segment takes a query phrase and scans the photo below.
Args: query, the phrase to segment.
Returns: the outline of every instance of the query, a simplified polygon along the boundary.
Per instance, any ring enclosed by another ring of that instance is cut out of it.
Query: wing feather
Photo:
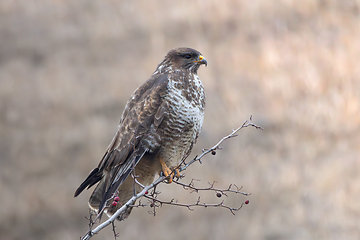
[[[101,190],[100,196],[103,196],[99,208],[99,213],[107,201],[124,181],[136,165],[146,153],[156,151],[159,146],[161,141],[160,136],[156,131],[166,115],[166,105],[163,101],[163,98],[167,92],[168,77],[167,74],[159,74],[153,76],[136,90],[132,95],[127,104],[122,115],[118,129],[104,156],[97,167],[89,175],[76,191],[74,196],[79,195],[84,189],[92,186],[104,178],[106,187],[95,188]]]

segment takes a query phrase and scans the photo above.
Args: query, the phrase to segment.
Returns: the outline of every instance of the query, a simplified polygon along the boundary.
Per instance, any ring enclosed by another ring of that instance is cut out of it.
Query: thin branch
[[[216,150],[221,150],[221,148],[219,147],[225,140],[238,136],[236,133],[240,130],[246,127],[250,127],[248,126],[254,127],[257,129],[263,129],[263,128],[251,122],[252,120],[252,116],[250,116],[249,120],[244,121],[244,122],[241,126],[234,130],[228,135],[224,137],[216,144],[211,148],[209,149],[203,149],[203,153],[199,156],[197,156],[188,163],[179,169],[180,172],[184,170],[192,164],[197,161],[200,161],[202,157],[210,153],[214,154],[215,152],[216,154]],[[184,158],[183,163],[185,163],[185,159]]]
[[[204,208],[211,207],[219,207],[228,209],[234,216],[236,211],[240,210],[243,206],[243,202],[238,208],[234,208],[226,205],[224,205],[224,201],[219,202],[221,203],[213,204],[201,203],[200,200],[200,196],[198,199],[196,202],[197,203],[189,204],[185,204],[176,202],[174,199],[169,200],[171,201],[166,201],[160,200],[151,196],[147,196],[147,194],[145,197],[153,201],[154,202],[160,203],[160,205],[166,204],[167,205],[171,205],[175,206],[186,207],[188,210],[193,211],[192,207],[206,207]]]
[[[141,205],[135,205],[136,200],[144,196],[150,189],[154,188],[153,196],[146,196],[147,198],[154,199],[153,201],[162,204],[168,204],[187,207],[189,209],[194,206],[211,207],[220,207],[227,208],[232,214],[242,208],[243,204],[238,208],[232,208],[223,204],[223,202],[216,204],[212,204],[200,203],[200,199],[194,204],[182,204],[174,202],[173,200],[169,202],[164,202],[157,199],[156,197],[159,193],[155,191],[156,186],[167,179],[165,176],[161,176],[151,184],[145,187],[137,181],[136,176],[132,176],[134,177],[134,182],[143,188],[143,190],[131,198],[120,208],[107,220],[100,224],[94,229],[91,229],[97,219],[93,220],[90,219],[89,230],[80,240],[88,240],[93,236],[98,233],[104,228],[111,224],[113,224],[116,219],[130,207],[137,206]],[[246,127],[252,126],[258,129],[262,129],[261,127],[256,125],[252,123],[252,116],[250,116],[249,120],[245,121],[240,127],[232,131],[232,133],[224,137],[216,144],[212,148],[208,149],[204,149],[201,155],[197,156],[189,162],[190,163],[185,164],[185,158],[181,161],[180,165],[183,164],[185,165],[177,169],[181,172],[185,170],[192,164],[197,161],[201,162],[201,158],[210,153],[214,154],[217,150],[221,150],[220,145],[226,140],[237,136],[236,133],[240,130]],[[250,195],[239,191],[241,188],[236,187],[236,185],[230,185],[228,189],[224,190],[214,188],[212,184],[209,188],[199,189],[197,190],[211,190],[223,193],[228,192],[241,193],[239,194]],[[183,184],[183,187],[192,188],[191,184],[187,185]],[[154,204],[153,205],[154,213],[155,214],[156,205]],[[234,186],[238,189],[236,190],[232,190],[231,187]],[[114,229],[115,238],[117,236]],[[178,184],[180,184],[176,181],[173,181]]]
[[[119,235],[119,233],[116,233],[116,229],[115,222],[112,222],[112,225],[114,237],[116,239]]]
[[[195,187],[194,182],[196,179],[192,179],[190,183],[189,184],[185,184],[178,181],[173,180],[173,182],[181,186],[186,190],[190,189],[196,192],[203,191],[212,191],[223,194],[223,195],[227,196],[226,194],[227,192],[245,195],[246,196],[251,195],[251,193],[249,193],[241,192],[242,186],[240,188],[238,187],[234,184],[230,184],[228,188],[227,189],[223,189],[215,188],[214,185],[217,182],[215,181],[212,183],[208,183],[211,185],[207,188],[201,188]]]
[[[131,205],[134,205],[135,201],[139,198],[145,195],[146,192],[151,189],[158,184],[166,179],[163,177],[164,176],[160,177],[155,181],[151,184],[145,187],[141,192],[134,196],[125,204],[120,208],[108,219],[99,225],[94,229],[93,230],[89,230],[81,239],[82,240],[87,240],[91,238],[94,235],[101,231],[101,230],[115,221],[115,219],[128,209]]]

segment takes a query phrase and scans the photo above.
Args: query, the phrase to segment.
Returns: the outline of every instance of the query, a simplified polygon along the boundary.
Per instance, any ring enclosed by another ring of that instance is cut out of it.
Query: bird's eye
[[[191,58],[191,55],[190,54],[186,54],[185,53],[184,58],[189,59]]]

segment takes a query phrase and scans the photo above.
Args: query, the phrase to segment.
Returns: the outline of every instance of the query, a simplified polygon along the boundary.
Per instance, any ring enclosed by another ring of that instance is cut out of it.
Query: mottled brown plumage
[[[98,183],[89,200],[89,206],[97,212],[105,207],[105,212],[110,216],[123,204],[133,196],[135,187],[136,192],[140,191],[141,187],[133,183],[133,179],[130,175],[134,168],[138,181],[144,185],[149,185],[153,180],[156,173],[162,170],[171,182],[173,176],[169,176],[169,167],[177,166],[179,162],[188,156],[197,138],[202,126],[205,106],[205,93],[201,82],[197,75],[197,70],[201,64],[208,65],[204,57],[196,50],[189,48],[177,48],[168,52],[163,61],[159,64],[151,77],[132,94],[123,112],[118,129],[104,156],[97,167],[89,175],[76,191],[74,196],[79,195],[85,188],[89,188]],[[118,206],[109,206],[115,196],[119,196],[120,200]],[[125,219],[130,213],[131,209],[118,219]]]

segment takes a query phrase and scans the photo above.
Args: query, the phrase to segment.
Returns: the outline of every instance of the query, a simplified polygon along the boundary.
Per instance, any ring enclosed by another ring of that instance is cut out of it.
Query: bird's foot
[[[170,169],[162,159],[160,161],[162,168],[162,172],[167,179],[168,179],[168,183],[172,183],[174,177],[180,178],[180,173],[178,169],[178,167],[170,167]]]

